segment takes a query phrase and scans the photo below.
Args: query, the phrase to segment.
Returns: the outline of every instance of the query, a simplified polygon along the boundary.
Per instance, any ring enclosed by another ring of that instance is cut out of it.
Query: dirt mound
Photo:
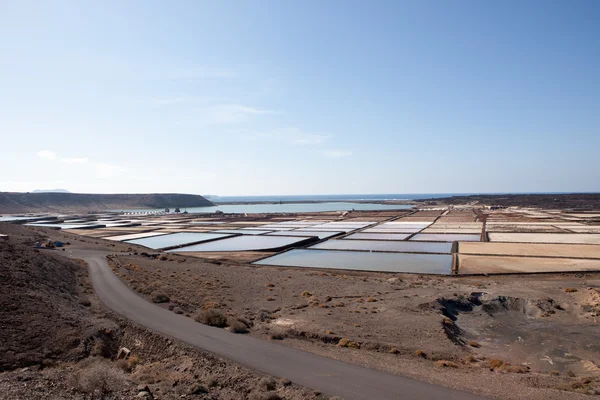
[[[16,213],[50,211],[63,211],[80,212],[101,211],[115,209],[193,207],[213,206],[212,202],[199,195],[181,194],[88,194],[66,193],[28,193],[0,192],[0,213]]]
[[[92,342],[87,339],[97,334],[105,322],[92,317],[87,308],[90,304],[84,291],[91,291],[80,285],[79,276],[85,273],[85,267],[65,258],[38,250],[12,240],[8,242],[0,242],[0,318],[1,322],[0,337],[0,354],[4,354],[0,361],[0,372],[30,365],[50,365],[60,360],[75,360],[90,352]]]

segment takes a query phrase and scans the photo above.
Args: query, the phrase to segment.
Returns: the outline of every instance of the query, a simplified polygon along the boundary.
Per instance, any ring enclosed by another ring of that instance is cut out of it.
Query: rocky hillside
[[[66,193],[32,193],[0,192],[0,213],[48,212],[53,211],[92,212],[119,209],[123,209],[179,207],[181,208],[211,206],[214,204],[200,195],[180,194],[88,194]]]
[[[28,366],[47,366],[59,361],[80,359],[91,351],[86,339],[94,336],[100,329],[99,320],[88,311],[90,303],[81,279],[86,273],[86,267],[64,257],[58,257],[59,251],[37,250],[15,238],[15,234],[25,230],[21,227],[10,226],[11,241],[0,241],[0,299],[0,355],[0,372]],[[43,240],[43,236],[32,236],[29,242]]]

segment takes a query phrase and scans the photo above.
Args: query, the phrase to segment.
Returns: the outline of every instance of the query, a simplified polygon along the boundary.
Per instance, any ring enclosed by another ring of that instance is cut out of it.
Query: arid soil
[[[412,275],[314,270],[253,266],[243,262],[220,259],[204,260],[168,254],[151,257],[132,254],[128,256],[112,256],[110,263],[122,280],[141,295],[172,311],[194,317],[206,310],[216,310],[232,321],[240,319],[248,325],[251,335],[268,340],[280,340],[285,344],[332,357],[460,389],[473,391],[492,398],[568,399],[600,393],[600,371],[597,367],[599,331],[597,321],[600,310],[600,276],[596,274],[487,277],[434,277]]]
[[[508,207],[516,206],[545,208],[556,209],[578,209],[583,210],[600,208],[600,194],[596,193],[575,193],[571,194],[517,194],[495,195],[479,195],[455,196],[439,199],[426,199],[414,200],[417,202],[429,205],[448,205],[479,204],[496,205]]]
[[[107,311],[94,295],[87,273],[87,266],[64,257],[71,247],[96,249],[109,248],[117,252],[128,249],[119,243],[107,244],[56,231],[0,223],[0,231],[10,236],[9,241],[0,241],[0,315],[2,327],[0,331],[0,399],[120,399],[143,398],[178,399],[184,397],[210,399],[315,399],[323,397],[309,389],[301,388],[286,380],[277,381],[134,325]],[[32,244],[47,238],[69,242],[64,253],[61,249],[34,249]],[[118,359],[118,352],[123,346],[131,351],[128,359]]]

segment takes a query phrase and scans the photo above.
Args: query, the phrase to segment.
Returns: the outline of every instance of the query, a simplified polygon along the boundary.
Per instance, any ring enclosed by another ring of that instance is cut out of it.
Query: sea
[[[430,193],[426,194],[341,194],[319,195],[274,195],[252,196],[227,196],[205,195],[206,198],[217,204],[251,202],[318,202],[361,201],[377,201],[400,200],[412,200],[419,199],[440,198],[463,195],[471,195],[471,193],[437,193],[433,194]]]
[[[411,209],[412,205],[400,204],[380,204],[375,202],[387,200],[412,200],[416,199],[449,197],[456,194],[360,194],[352,195],[345,194],[343,195],[276,195],[254,196],[223,196],[205,195],[205,197],[217,205],[216,206],[181,208],[181,212],[186,211],[190,213],[212,213],[219,211],[226,213],[246,213],[250,214],[259,213],[300,213],[359,210],[363,211],[382,210],[398,210]],[[112,210],[129,213],[151,213],[165,211],[160,209],[139,209],[135,210]],[[237,203],[264,203],[262,204],[235,204]]]

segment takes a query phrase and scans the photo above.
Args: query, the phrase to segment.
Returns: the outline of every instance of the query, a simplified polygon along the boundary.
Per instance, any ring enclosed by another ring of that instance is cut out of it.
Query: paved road
[[[136,323],[214,354],[258,371],[277,377],[285,377],[297,384],[320,391],[331,396],[340,396],[347,400],[404,399],[442,399],[481,400],[482,398],[471,394],[339,361],[248,336],[230,333],[224,330],[207,326],[157,306],[143,299],[126,287],[113,273],[106,261],[104,252],[74,250],[72,257],[84,259],[89,263],[93,286],[100,299],[112,310]]]

